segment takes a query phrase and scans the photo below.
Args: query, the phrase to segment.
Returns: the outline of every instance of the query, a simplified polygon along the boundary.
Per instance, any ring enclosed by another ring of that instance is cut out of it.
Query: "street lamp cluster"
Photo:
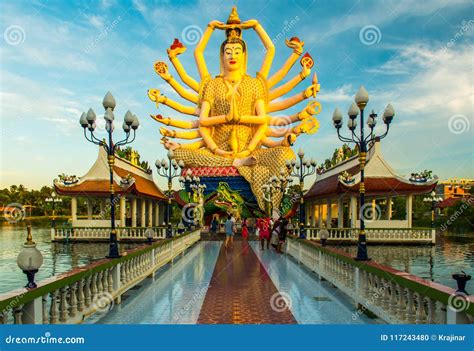
[[[54,190],[51,192],[51,196],[50,198],[46,198],[45,201],[47,203],[52,203],[52,217],[51,222],[52,228],[55,228],[55,204],[58,203],[62,203],[62,199],[57,197],[57,195],[55,191]]]
[[[305,155],[304,151],[300,148],[298,152],[298,160],[294,159],[290,161],[288,159],[286,162],[286,167],[289,173],[289,176],[298,178],[299,184],[299,196],[300,200],[299,209],[299,237],[303,239],[307,237],[304,228],[305,224],[304,201],[303,197],[304,193],[304,179],[309,176],[314,174],[316,171],[316,162],[313,158],[309,160],[304,157]]]
[[[193,204],[194,208],[192,212],[192,218],[184,219],[189,223],[196,224],[196,215],[199,215],[201,217],[202,212],[197,212],[203,210],[203,205],[204,193],[206,189],[206,185],[201,183],[201,179],[197,176],[192,176],[192,170],[188,169],[185,176],[179,177],[179,181],[182,187],[187,191],[189,204]]]
[[[273,198],[275,194],[280,193],[284,194],[287,186],[292,183],[293,179],[289,176],[288,176],[286,170],[282,169],[279,177],[273,175],[262,187],[264,198],[266,204],[266,208],[265,210],[268,216],[272,216],[273,212]]]
[[[436,196],[436,192],[434,190],[429,194],[431,195],[424,198],[423,197],[423,201],[426,203],[430,203],[431,205],[431,227],[434,228],[435,212],[435,208],[438,203],[444,200],[442,199],[444,198]]]
[[[165,223],[167,228],[166,230],[166,234],[167,238],[172,237],[172,231],[170,219],[171,217],[171,205],[174,192],[172,189],[172,183],[173,179],[181,176],[181,172],[184,167],[184,162],[181,160],[177,161],[174,157],[174,152],[170,149],[167,154],[167,159],[157,160],[155,163],[157,170],[158,175],[163,177],[167,179],[168,185],[168,189],[167,194],[168,200],[166,210],[166,216]]]
[[[358,146],[359,150],[360,173],[361,177],[359,190],[360,196],[360,228],[358,238],[358,248],[356,260],[369,260],[366,243],[365,228],[365,224],[363,214],[365,199],[364,169],[366,163],[367,145],[383,138],[388,134],[389,128],[395,114],[393,106],[389,103],[384,111],[382,119],[386,127],[386,131],[381,135],[375,136],[374,131],[377,121],[377,115],[373,110],[366,121],[370,131],[365,137],[364,128],[364,110],[369,100],[369,95],[365,88],[361,86],[355,97],[355,102],[352,103],[348,111],[349,120],[347,126],[351,134],[350,138],[341,136],[340,132],[343,122],[342,112],[337,107],[333,114],[333,124],[337,131],[338,138],[343,142],[354,143]],[[360,111],[360,127],[358,135],[356,134],[357,120]]]
[[[108,157],[110,189],[111,215],[111,229],[109,241],[109,258],[116,258],[120,257],[116,231],[115,228],[115,195],[113,177],[113,168],[115,160],[115,151],[121,146],[132,143],[135,139],[136,131],[139,126],[139,119],[128,110],[125,114],[122,128],[125,133],[125,139],[115,143],[112,137],[114,129],[114,110],[116,105],[116,101],[110,92],[107,92],[103,100],[103,106],[105,110],[104,117],[106,123],[105,126],[108,136],[108,142],[105,138],[102,140],[98,139],[94,134],[96,127],[96,114],[91,107],[87,113],[82,113],[80,120],[80,124],[84,130],[84,137],[90,142],[103,147],[107,153]],[[133,131],[133,136],[130,141],[130,136]],[[87,132],[89,130],[89,137]]]

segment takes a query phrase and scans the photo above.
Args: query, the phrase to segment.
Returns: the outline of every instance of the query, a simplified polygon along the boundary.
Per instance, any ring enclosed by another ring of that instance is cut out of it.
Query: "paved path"
[[[234,248],[226,248],[222,245],[206,296],[204,300],[198,320],[202,324],[289,324],[296,323],[295,318],[285,304],[262,264],[246,241],[234,241]]]

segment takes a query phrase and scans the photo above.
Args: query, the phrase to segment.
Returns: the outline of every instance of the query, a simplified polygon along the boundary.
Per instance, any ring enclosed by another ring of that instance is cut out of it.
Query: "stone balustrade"
[[[429,228],[366,228],[365,230],[367,241],[373,243],[391,243],[395,244],[399,243],[424,244],[435,244],[436,234],[435,229]],[[328,242],[357,242],[358,234],[358,228],[327,228],[329,233]],[[319,233],[322,228],[315,228],[311,227],[306,230],[308,240],[319,240],[320,238]]]
[[[360,314],[370,312],[386,322],[393,324],[465,324],[474,323],[474,297],[459,296],[455,295],[455,290],[437,283],[427,281],[412,275],[372,261],[356,261],[349,254],[333,248],[323,247],[318,243],[292,238],[288,238],[286,246],[286,252],[321,278],[325,279],[342,291],[355,302],[358,308],[351,318],[357,319]]]
[[[58,227],[56,228],[51,228],[51,241],[109,241],[110,233],[110,227],[75,227],[69,228]],[[166,227],[162,226],[157,227],[122,227],[116,228],[117,235],[119,241],[142,241],[147,240],[144,232],[148,229],[152,229],[154,233],[153,239],[164,239],[166,236]]]
[[[38,287],[30,290],[24,288],[0,295],[0,324],[74,324],[81,323],[94,314],[106,311],[115,304],[119,304],[123,294],[148,277],[152,277],[159,268],[170,262],[177,256],[184,253],[187,249],[199,240],[201,235],[200,230],[196,230],[175,237],[171,239],[165,239],[127,252],[122,257],[115,259],[104,259],[72,270],[66,273],[46,279],[38,283]]]

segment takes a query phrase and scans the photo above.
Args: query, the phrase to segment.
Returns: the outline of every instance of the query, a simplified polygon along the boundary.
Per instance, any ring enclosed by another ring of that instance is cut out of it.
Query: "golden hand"
[[[208,26],[213,29],[220,29],[222,30],[227,28],[228,26],[222,22],[220,21],[214,20],[209,23]]]
[[[306,99],[312,96],[315,97],[317,93],[318,93],[320,89],[320,85],[316,83],[311,85],[307,88],[305,89],[303,93],[303,97]]]
[[[157,61],[154,65],[155,72],[162,78],[166,81],[169,81],[172,77],[170,73],[169,72],[168,67],[166,63],[161,61]]]
[[[239,25],[237,26],[242,29],[247,29],[254,28],[260,23],[257,20],[253,19],[249,20],[248,20],[243,23]]]
[[[297,135],[293,133],[288,133],[282,141],[282,146],[292,146],[296,140],[297,139]]]
[[[162,115],[158,114],[159,115],[154,115],[150,114],[151,117],[158,122],[162,123],[166,125],[169,125],[170,123],[170,118],[164,117]],[[161,130],[160,131],[161,133]]]
[[[160,134],[166,137],[176,137],[176,131],[172,130],[169,130],[163,127],[160,127]]]
[[[165,147],[167,149],[172,151],[177,149],[181,146],[180,144],[176,142],[170,141],[168,139],[164,138],[162,138],[161,142]]]
[[[296,54],[301,55],[303,52],[304,42],[295,37],[294,37],[289,40],[286,39],[285,42],[288,47],[293,49]]]

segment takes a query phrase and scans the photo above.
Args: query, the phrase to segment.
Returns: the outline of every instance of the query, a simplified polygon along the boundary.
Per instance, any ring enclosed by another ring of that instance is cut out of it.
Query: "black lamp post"
[[[338,136],[341,141],[350,143],[351,142],[355,143],[359,149],[359,157],[361,178],[359,187],[360,199],[360,228],[358,238],[358,247],[356,260],[370,260],[367,253],[367,247],[365,231],[365,224],[363,216],[363,211],[365,199],[364,169],[366,162],[367,144],[383,138],[388,134],[390,124],[395,114],[392,104],[388,104],[383,115],[383,121],[386,126],[386,132],[379,136],[375,136],[374,131],[377,115],[373,110],[369,116],[367,123],[370,131],[366,137],[364,134],[364,110],[369,100],[369,95],[365,88],[361,86],[355,97],[355,103],[352,103],[348,112],[349,117],[348,128],[351,134],[350,138],[341,136],[340,131],[342,124],[342,114],[337,107],[333,114],[333,123],[337,131]],[[360,110],[360,125],[359,136],[355,132],[357,125],[357,118]]]
[[[83,113],[80,119],[80,123],[84,130],[84,137],[90,142],[103,147],[107,153],[108,157],[110,189],[111,215],[111,229],[109,241],[109,253],[107,258],[116,258],[120,257],[119,249],[115,225],[115,195],[113,177],[113,169],[115,158],[115,151],[121,146],[131,143],[135,140],[136,130],[139,126],[139,119],[128,110],[124,117],[124,121],[122,127],[126,135],[126,138],[114,144],[112,137],[114,129],[114,109],[116,105],[116,101],[110,92],[107,92],[103,100],[103,106],[105,110],[104,117],[106,123],[105,127],[108,135],[108,141],[99,139],[93,134],[96,127],[96,115],[92,108],[87,113]],[[133,130],[133,137],[129,140],[131,132]],[[89,137],[87,132],[89,130]]]
[[[55,191],[53,190],[50,198],[46,198],[45,201],[45,202],[50,203],[52,203],[52,215],[51,224],[52,228],[55,228],[55,203],[61,203],[62,201],[62,199],[57,197],[57,195]]]
[[[166,237],[171,239],[172,235],[172,231],[170,219],[171,217],[171,205],[174,192],[172,189],[172,182],[174,178],[180,177],[181,170],[184,166],[184,163],[181,159],[178,163],[174,157],[174,152],[170,149],[167,154],[168,160],[164,159],[155,161],[155,165],[157,168],[157,173],[158,175],[166,178],[168,183],[168,189],[167,193],[168,199],[166,211],[166,218],[165,223],[167,228],[166,231]]]
[[[293,181],[290,176],[286,176],[286,172],[283,168],[280,173],[280,177],[272,176],[262,187],[265,203],[266,201],[266,211],[268,216],[271,217],[273,214],[273,196],[277,193],[281,192],[283,196],[286,189],[287,184],[291,183]]]
[[[437,193],[433,190],[430,194],[431,195],[424,198],[423,197],[423,201],[431,204],[431,227],[434,228],[435,226],[435,210],[437,203],[441,202],[443,200],[441,197],[437,197],[436,194]]]
[[[304,180],[306,177],[314,174],[316,170],[316,162],[314,159],[308,160],[304,158],[305,152],[300,148],[298,154],[299,161],[294,159],[286,162],[286,167],[290,172],[290,176],[296,177],[299,181],[299,195],[300,199],[299,210],[299,239],[306,239],[305,221],[304,202],[303,196],[304,194]]]
[[[203,206],[203,198],[206,185],[201,183],[200,177],[196,176],[192,176],[192,172],[189,168],[186,174],[187,175],[179,177],[179,181],[181,185],[187,192],[188,196],[188,204],[195,204],[192,213],[192,218],[187,218],[185,215],[183,219],[189,224],[196,225],[196,212],[200,206]],[[195,203],[194,199],[197,195],[198,203]],[[200,222],[199,225],[203,225]],[[201,213],[198,214],[201,215]]]

